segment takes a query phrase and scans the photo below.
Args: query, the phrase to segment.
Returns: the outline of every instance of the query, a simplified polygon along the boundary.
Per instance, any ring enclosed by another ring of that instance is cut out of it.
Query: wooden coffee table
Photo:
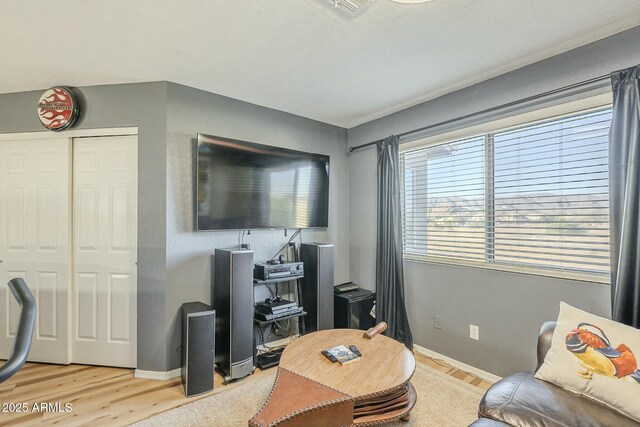
[[[415,390],[409,381],[415,370],[415,359],[412,353],[401,343],[382,335],[369,339],[363,338],[363,330],[334,329],[316,332],[300,337],[288,345],[282,355],[275,383],[267,402],[248,424],[253,426],[316,425],[371,425],[400,419],[407,420],[416,400]],[[362,354],[361,360],[344,366],[330,361],[322,355],[320,351],[340,345],[356,345]]]

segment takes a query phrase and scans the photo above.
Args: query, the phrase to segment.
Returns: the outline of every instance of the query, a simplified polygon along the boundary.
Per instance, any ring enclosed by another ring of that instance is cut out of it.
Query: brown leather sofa
[[[536,379],[532,372],[521,372],[506,377],[496,383],[486,392],[479,406],[479,419],[470,426],[476,427],[487,426],[533,426],[537,427],[558,426],[612,427],[639,426],[637,422],[591,399],[572,393],[552,384]],[[537,370],[542,364],[551,344],[551,339],[557,322],[545,322],[541,328],[537,348]]]

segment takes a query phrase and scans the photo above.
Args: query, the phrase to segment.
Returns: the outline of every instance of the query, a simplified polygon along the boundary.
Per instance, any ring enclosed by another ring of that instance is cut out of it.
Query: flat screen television
[[[309,228],[328,228],[329,176],[329,156],[298,151],[277,147],[202,134],[198,134],[196,156],[197,181],[196,196],[196,227],[197,231],[218,230]]]

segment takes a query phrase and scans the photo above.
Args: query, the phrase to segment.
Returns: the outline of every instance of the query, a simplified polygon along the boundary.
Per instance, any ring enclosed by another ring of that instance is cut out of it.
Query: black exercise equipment
[[[31,344],[36,317],[36,304],[34,298],[23,279],[16,278],[9,281],[8,285],[21,308],[21,310],[18,327],[11,354],[5,364],[0,367],[0,383],[4,382],[14,375],[23,365],[27,359]]]

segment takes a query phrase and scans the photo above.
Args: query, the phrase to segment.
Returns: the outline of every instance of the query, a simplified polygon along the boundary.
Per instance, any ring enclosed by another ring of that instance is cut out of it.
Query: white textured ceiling
[[[166,80],[345,127],[351,127],[638,25],[640,21],[640,3],[636,0],[437,0],[421,4],[399,4],[386,0],[377,0],[357,18],[343,16],[324,4],[327,0],[69,0],[43,1],[3,0],[0,55],[0,93],[42,89],[55,85],[76,86]]]

